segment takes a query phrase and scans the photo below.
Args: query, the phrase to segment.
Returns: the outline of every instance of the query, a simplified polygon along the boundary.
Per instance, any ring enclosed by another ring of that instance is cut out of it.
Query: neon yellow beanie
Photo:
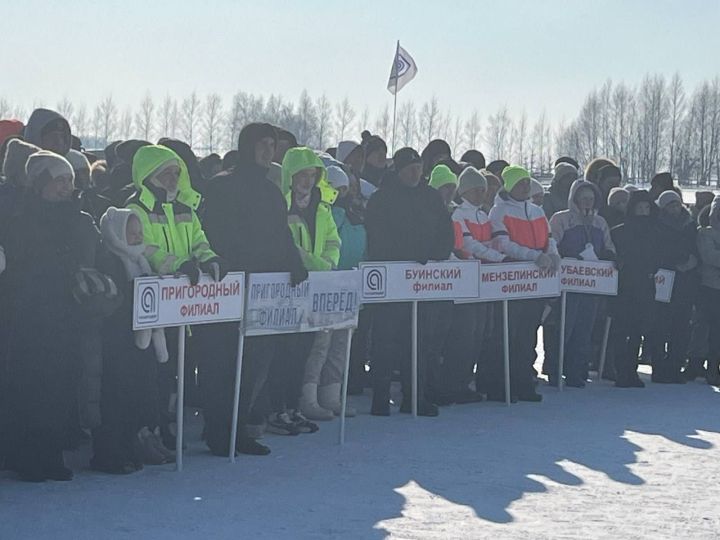
[[[520,166],[512,165],[505,168],[502,172],[502,178],[504,183],[504,187],[507,192],[509,192],[522,180],[531,178],[530,173],[524,168]]]
[[[445,185],[449,184],[458,185],[458,177],[452,172],[448,166],[444,165],[438,165],[432,169],[429,185],[434,189],[438,189]]]

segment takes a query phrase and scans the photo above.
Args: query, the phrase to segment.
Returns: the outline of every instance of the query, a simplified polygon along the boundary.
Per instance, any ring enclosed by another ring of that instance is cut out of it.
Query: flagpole
[[[394,59],[395,66],[394,67],[396,77],[395,82],[394,102],[393,113],[393,126],[392,145],[391,154],[394,154],[395,149],[396,125],[397,103],[398,83],[399,77],[399,73],[397,69],[397,60],[399,52],[399,39],[396,46],[396,55]]]

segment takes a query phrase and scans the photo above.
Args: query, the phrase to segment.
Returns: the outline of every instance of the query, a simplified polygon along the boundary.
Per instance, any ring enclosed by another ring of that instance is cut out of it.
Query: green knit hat
[[[457,176],[452,172],[448,166],[444,165],[438,165],[432,169],[429,185],[436,190],[447,184],[454,184],[457,188],[458,182]]]
[[[505,168],[502,172],[502,177],[504,184],[504,189],[509,192],[521,181],[525,179],[530,179],[531,177],[530,173],[524,168],[520,166],[512,165]]]

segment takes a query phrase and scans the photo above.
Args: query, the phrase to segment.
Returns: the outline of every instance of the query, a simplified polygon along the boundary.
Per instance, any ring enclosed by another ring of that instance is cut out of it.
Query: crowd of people
[[[558,300],[528,299],[509,303],[510,400],[540,402],[537,386],[545,382],[535,370],[538,329],[542,325],[546,384],[583,388],[597,364],[607,318],[612,321],[604,376],[621,388],[639,388],[638,362],[651,363],[653,383],[682,383],[705,375],[709,384],[720,384],[720,198],[698,191],[695,205],[688,210],[669,172],[655,175],[648,191],[623,182],[622,170],[609,158],[596,158],[583,168],[572,156],[557,158],[548,190],[524,168],[498,159],[487,164],[481,151],[471,148],[456,160],[445,140],[433,140],[421,151],[402,147],[389,158],[386,141],[370,132],[322,151],[299,146],[293,134],[269,124],[251,123],[241,130],[235,151],[198,158],[187,143],[175,139],[115,141],[102,151],[85,151],[66,118],[52,110],[36,109],[27,121],[0,120],[0,463],[26,481],[71,480],[62,453],[92,439],[92,469],[119,475],[173,461],[177,329],[132,331],[133,278],[145,275],[184,275],[195,285],[203,273],[219,281],[229,272],[286,272],[295,286],[307,279],[309,271],[352,270],[362,261],[438,261],[467,258],[487,263],[530,261],[542,269],[557,270],[562,258],[614,261],[620,272],[618,297],[568,294],[564,373],[557,372],[560,337]],[[393,409],[392,381],[403,384],[399,412],[409,413],[415,399],[420,416],[437,416],[439,406],[505,399],[501,311],[495,303],[457,304],[450,301],[419,304],[419,383],[414,396],[410,379],[411,307],[405,303],[364,306],[351,342],[349,394],[372,390],[371,415],[388,416]],[[313,432],[339,414],[347,332],[320,332],[246,338],[236,446],[239,453],[265,456],[271,450],[259,441],[265,432],[290,436]],[[204,442],[214,455],[227,455],[231,436],[233,385],[239,328],[235,323],[191,327],[187,334],[186,403],[202,410]],[[661,268],[676,272],[670,303],[655,301],[655,275]]]

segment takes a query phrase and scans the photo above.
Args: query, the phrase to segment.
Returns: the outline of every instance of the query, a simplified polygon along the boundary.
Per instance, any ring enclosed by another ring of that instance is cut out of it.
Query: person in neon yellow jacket
[[[136,193],[128,202],[127,207],[135,210],[142,223],[146,248],[145,254],[153,271],[162,274],[182,273],[188,276],[192,284],[196,284],[202,271],[208,272],[217,280],[221,280],[225,273],[222,262],[211,248],[196,213],[201,197],[191,186],[190,179],[185,163],[176,153],[164,146],[151,145],[140,148],[133,159],[132,172]]]
[[[287,199],[289,208],[288,223],[295,243],[307,270],[312,271],[327,271],[336,269],[339,262],[341,242],[333,216],[331,206],[337,196],[337,191],[327,183],[327,171],[321,159],[309,148],[300,147],[287,150],[282,166],[282,185],[288,187]],[[297,401],[299,380],[285,382],[285,406],[291,409],[299,408],[302,414],[311,420],[329,420],[340,411],[340,384],[342,380],[344,356],[347,345],[347,331],[297,335],[293,351],[286,360],[289,364],[284,371],[302,374],[302,397]],[[324,399],[323,407],[317,402],[321,395]]]
[[[288,224],[307,270],[312,271],[325,271],[337,268],[340,256],[340,239],[332,213],[331,205],[337,197],[337,191],[332,188],[327,181],[327,174],[324,164],[312,150],[304,147],[288,149],[282,164],[282,184],[290,187],[286,196],[289,209]]]

